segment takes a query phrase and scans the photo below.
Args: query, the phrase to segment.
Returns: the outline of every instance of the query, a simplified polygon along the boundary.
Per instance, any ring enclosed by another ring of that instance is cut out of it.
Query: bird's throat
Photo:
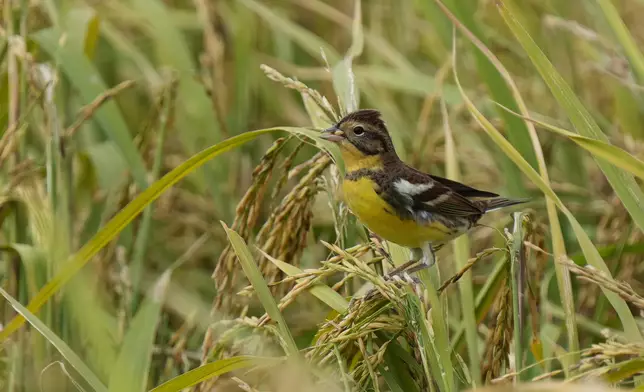
[[[340,145],[340,148],[344,162],[346,171],[348,173],[362,169],[369,169],[378,170],[383,168],[383,161],[381,155],[366,155],[350,143],[345,142]]]

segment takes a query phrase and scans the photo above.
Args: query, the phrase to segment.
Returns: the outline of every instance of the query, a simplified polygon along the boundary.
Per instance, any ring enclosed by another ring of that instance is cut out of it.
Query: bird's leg
[[[386,276],[392,276],[401,274],[403,272],[410,272],[406,270],[411,266],[417,263],[422,260],[424,253],[421,248],[411,248],[411,256],[410,260],[399,266],[390,271]]]
[[[430,243],[424,243],[421,249],[422,255],[419,265],[410,268],[405,272],[411,273],[419,271],[423,269],[431,267],[435,264],[436,258],[432,247]]]

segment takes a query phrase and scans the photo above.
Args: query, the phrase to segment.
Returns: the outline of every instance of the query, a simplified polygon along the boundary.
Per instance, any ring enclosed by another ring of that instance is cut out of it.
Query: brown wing
[[[418,171],[405,165],[398,168],[391,176],[391,186],[386,189],[385,196],[391,205],[396,208],[401,215],[408,214],[416,216],[421,212],[460,217],[474,217],[482,215],[484,211],[479,204],[474,202],[444,183],[433,178],[429,175]],[[469,194],[477,193],[477,195],[488,194],[481,191],[479,193],[473,188],[461,184],[455,188]],[[448,179],[449,183],[460,184]]]

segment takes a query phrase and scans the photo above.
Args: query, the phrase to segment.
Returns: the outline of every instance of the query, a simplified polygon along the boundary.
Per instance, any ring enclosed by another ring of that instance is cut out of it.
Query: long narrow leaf
[[[82,359],[75,354],[67,344],[45,325],[42,321],[26,308],[23,306],[8,293],[4,289],[0,288],[0,293],[11,305],[16,311],[20,314],[54,346],[69,363],[73,367],[77,370],[79,374],[83,377],[94,390],[98,392],[107,392],[108,390],[98,378],[85,364]]]
[[[569,139],[595,156],[600,158],[640,178],[644,179],[644,162],[623,149],[608,143],[595,139],[579,135],[557,126],[524,116],[514,112],[509,109],[499,105],[504,109],[511,113],[534,123],[547,130],[565,137]]]
[[[471,32],[461,23],[452,14],[439,0],[435,0],[444,12],[452,21],[456,27],[460,29],[492,64],[503,78],[508,86],[521,113],[528,114],[526,105],[514,81],[507,70],[494,54]],[[559,293],[565,309],[569,348],[573,353],[577,353],[579,346],[578,332],[576,328],[574,298],[570,281],[569,273],[563,266],[555,264]],[[546,199],[546,206],[551,234],[553,251],[555,259],[567,257],[564,239],[556,208],[552,200]],[[539,173],[543,182],[549,187],[549,176],[542,148],[533,124],[525,120],[526,126],[538,164]],[[453,44],[453,61],[456,65],[456,48]],[[574,354],[573,362],[578,362],[578,354]],[[459,87],[462,94],[462,86]]]
[[[472,387],[476,388],[481,383],[480,356],[478,349],[478,334],[475,313],[474,294],[472,278],[472,271],[467,271],[461,278],[458,283],[463,320],[463,325],[467,344],[469,364],[472,380]],[[460,181],[460,172],[457,158],[455,145],[449,121],[447,110],[444,101],[441,101],[441,110],[443,119],[445,138],[446,171],[449,179],[456,181]],[[457,269],[462,269],[469,259],[470,251],[470,242],[468,237],[464,235],[458,238],[453,241],[453,249],[455,262]]]
[[[160,318],[165,293],[171,277],[171,270],[166,270],[152,288],[150,295],[133,318],[123,341],[121,350],[110,376],[109,392],[138,392],[146,389],[148,376],[152,355],[157,326]]]
[[[296,128],[271,128],[244,133],[207,148],[193,156],[160,179],[152,184],[134,199],[106,224],[104,228],[99,232],[64,264],[57,273],[38,293],[29,303],[27,308],[33,313],[37,312],[45,303],[106,245],[118,235],[133,219],[141,213],[143,209],[155,200],[165,191],[208,161],[221,154],[247,142],[261,135],[281,130],[285,130],[293,132],[298,132]],[[4,340],[24,324],[25,320],[20,316],[15,316],[0,333],[0,342]],[[315,135],[312,131],[299,130],[302,134]]]
[[[235,356],[237,357],[227,358],[214,362],[208,363],[174,378],[150,390],[149,392],[178,392],[184,389],[214,377],[222,375],[236,370],[250,367],[255,364],[269,360],[268,359],[250,356]]]
[[[461,89],[463,97],[468,108],[476,120],[497,145],[501,148],[534,184],[549,198],[553,201],[569,220],[588,263],[610,276],[610,272],[604,261],[581,225],[556,194],[541,177],[501,134],[477,109]],[[627,336],[634,341],[643,341],[642,336],[637,324],[626,302],[616,294],[602,288],[603,292],[609,300],[619,316]],[[455,72],[455,81],[460,89],[460,83]],[[569,274],[565,274],[566,278],[570,279]]]
[[[615,6],[613,5],[611,0],[599,0],[597,1],[603,12],[607,21],[624,50],[640,82],[644,81],[644,56],[638,47],[638,45],[622,20]]]
[[[337,312],[342,313],[348,309],[349,302],[338,293],[326,285],[320,283],[312,285],[309,291],[312,294]],[[283,272],[289,276],[299,275],[305,272],[297,267],[277,259],[264,252],[260,249],[258,249],[262,254],[265,257]],[[304,281],[304,277],[296,281],[299,283]]]
[[[517,10],[509,4],[499,0],[497,4],[504,20],[524,49],[559,103],[564,109],[577,131],[584,136],[608,143],[608,138],[601,130],[591,115],[578,99],[570,88],[516,18]],[[644,231],[644,194],[631,175],[601,160],[597,160],[598,165],[633,219],[640,229]]]
[[[221,222],[225,230],[229,240],[239,260],[243,270],[253,286],[259,299],[267,313],[278,325],[281,337],[285,344],[288,355],[298,355],[298,348],[288,327],[271,293],[269,288],[242,237],[234,231],[228,228],[224,222]]]

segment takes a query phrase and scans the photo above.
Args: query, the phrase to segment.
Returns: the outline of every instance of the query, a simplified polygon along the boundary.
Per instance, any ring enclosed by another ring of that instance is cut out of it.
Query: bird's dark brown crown
[[[369,125],[371,125],[382,130],[388,134],[384,121],[379,110],[373,109],[362,109],[350,113],[340,120],[337,125],[338,127],[342,124],[350,121],[363,123]]]

